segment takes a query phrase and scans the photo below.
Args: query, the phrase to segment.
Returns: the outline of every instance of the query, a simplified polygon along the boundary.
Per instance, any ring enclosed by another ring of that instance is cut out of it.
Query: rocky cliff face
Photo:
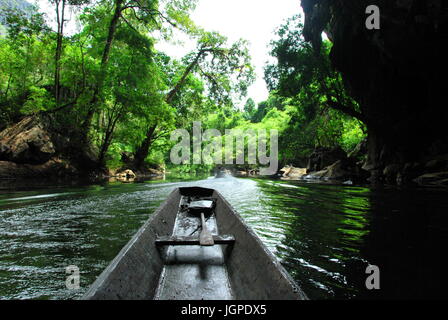
[[[0,178],[39,178],[43,177],[50,178],[72,176],[84,176],[93,174],[97,174],[96,170],[96,158],[93,152],[79,152],[80,148],[74,148],[74,142],[68,137],[62,135],[51,129],[51,117],[42,115],[40,116],[29,116],[14,124],[0,132]]]
[[[369,136],[368,145],[368,157],[364,167],[371,172],[373,180],[382,180],[386,179],[402,181],[412,179],[422,174],[427,163],[448,153],[448,136],[446,132],[448,116],[446,97],[448,62],[445,51],[441,47],[445,45],[448,35],[448,1],[434,0],[359,0],[355,1],[337,0],[301,0],[305,15],[305,38],[318,47],[322,31],[326,31],[334,45],[331,54],[332,63],[342,74],[352,94],[359,103],[363,114],[366,118]],[[379,30],[367,30],[365,23],[368,16],[365,12],[368,5],[376,5],[380,8],[381,24]]]
[[[32,117],[27,117],[15,125],[8,128],[0,132],[0,159],[17,163],[42,164],[49,160],[56,152],[54,145],[48,133],[44,128],[41,122]]]
[[[0,178],[51,178],[77,174],[77,170],[67,161],[60,158],[61,154],[56,147],[44,121],[40,118],[30,116],[11,126],[0,132]]]

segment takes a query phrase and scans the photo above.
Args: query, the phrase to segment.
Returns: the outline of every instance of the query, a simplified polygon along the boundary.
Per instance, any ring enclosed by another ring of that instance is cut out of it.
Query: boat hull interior
[[[133,299],[194,300],[266,299],[282,300],[287,299],[308,299],[273,255],[230,205],[216,190],[196,187],[176,188],[103,272],[85,294],[83,299]],[[191,213],[188,209],[188,202],[205,199],[214,201],[213,209],[207,212],[205,222],[216,243],[212,246],[201,246],[197,240],[202,229],[200,216]]]

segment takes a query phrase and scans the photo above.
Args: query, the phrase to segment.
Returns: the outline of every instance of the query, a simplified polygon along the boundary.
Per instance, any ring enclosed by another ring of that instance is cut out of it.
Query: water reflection
[[[369,194],[369,189],[364,188],[344,187],[328,185],[302,184],[292,182],[288,184],[259,180],[259,186],[264,194],[270,195],[262,200],[263,204],[272,215],[272,220],[276,221],[277,227],[283,229],[281,241],[276,247],[277,255],[281,258],[284,265],[311,298],[320,299],[337,298],[341,299],[355,297],[358,291],[356,285],[351,280],[347,269],[356,267],[357,271],[367,264],[359,255],[360,247],[363,242],[363,238],[368,232],[368,220],[367,215],[370,209]],[[363,270],[360,275],[365,275]]]

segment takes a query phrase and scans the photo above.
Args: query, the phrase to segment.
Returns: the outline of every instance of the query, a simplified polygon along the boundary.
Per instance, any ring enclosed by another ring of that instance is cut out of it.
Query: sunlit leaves
[[[189,16],[196,5],[197,0],[100,0],[96,1],[74,0],[50,0],[52,4],[76,6],[83,7],[79,19],[80,32],[70,36],[53,31],[46,26],[42,16],[11,13],[8,18],[9,36],[0,40],[0,105],[2,109],[1,121],[21,115],[42,112],[51,112],[54,128],[75,140],[87,131],[89,139],[78,139],[85,145],[91,144],[117,164],[121,151],[134,152],[147,136],[147,129],[156,126],[151,147],[161,151],[166,149],[166,134],[175,128],[188,126],[193,120],[204,119],[211,113],[217,112],[227,118],[225,125],[236,126],[245,122],[241,112],[235,112],[234,101],[245,94],[254,77],[247,42],[242,40],[230,44],[225,37],[215,32],[207,32],[196,26]],[[188,33],[197,44],[196,50],[179,61],[155,50],[154,44],[160,36],[169,35],[172,30],[181,30]],[[150,154],[158,163],[163,157],[151,148]],[[172,99],[168,101],[167,94],[182,82]],[[52,95],[56,88],[60,89],[58,105]],[[55,70],[61,72],[56,86]],[[61,55],[55,60],[55,51]]]
[[[339,73],[331,67],[329,55],[332,44],[325,40],[319,48],[320,52],[316,52],[304,38],[303,33],[303,26],[300,16],[294,16],[277,30],[277,38],[271,42],[271,54],[277,61],[266,66],[265,71],[265,79],[273,95],[285,99],[290,98],[289,102],[294,106],[295,111],[291,113],[290,123],[280,140],[281,148],[285,160],[293,161],[303,159],[317,146],[332,147],[341,146],[347,151],[354,147],[364,136],[360,130],[359,122],[350,117],[360,115],[359,106],[349,95]]]
[[[43,111],[51,108],[54,103],[50,94],[46,89],[37,87],[32,85],[29,89],[29,94],[27,99],[23,105],[20,111],[24,114],[28,115],[31,114],[35,114],[39,112],[39,111]]]
[[[251,63],[251,58],[248,49],[248,42],[242,39],[234,43],[229,45],[226,37],[215,32],[198,31],[197,46],[196,51],[186,56],[184,60],[187,63],[191,63],[194,59],[198,59],[194,69],[195,73],[204,80],[207,85],[208,95],[214,99],[219,105],[231,104],[236,100],[246,95],[248,87],[255,80],[254,69]]]

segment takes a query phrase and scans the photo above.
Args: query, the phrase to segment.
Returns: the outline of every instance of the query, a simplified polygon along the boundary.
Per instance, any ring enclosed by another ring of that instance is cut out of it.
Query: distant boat
[[[113,260],[84,295],[82,299],[191,299],[195,300],[260,299],[307,299],[306,295],[295,283],[288,273],[239,215],[222,196],[217,190],[197,187],[176,188],[158,209]]]

